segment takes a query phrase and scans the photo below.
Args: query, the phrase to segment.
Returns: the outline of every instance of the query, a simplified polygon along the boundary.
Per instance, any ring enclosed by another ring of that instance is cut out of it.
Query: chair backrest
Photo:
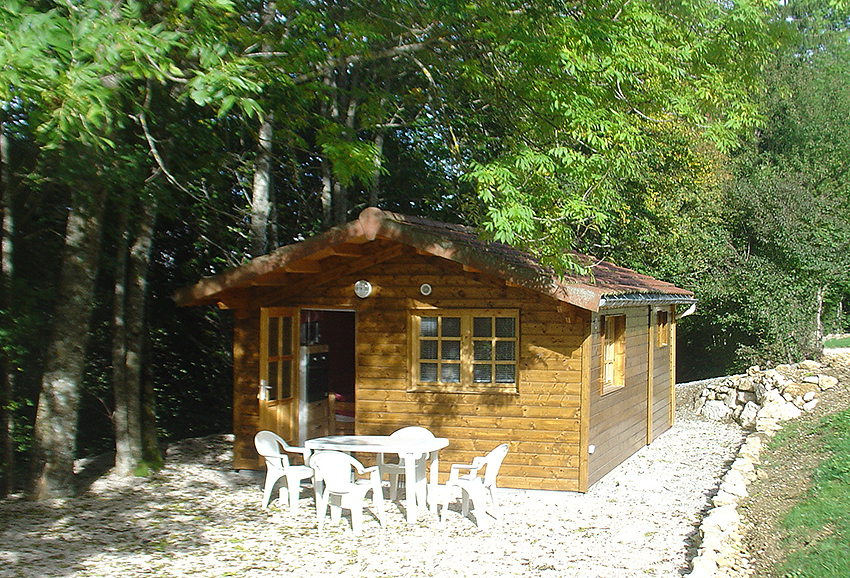
[[[254,442],[258,453],[266,460],[267,466],[275,467],[282,470],[290,465],[285,452],[289,447],[283,439],[273,432],[264,430],[259,432],[255,435]]]
[[[484,487],[490,487],[495,485],[499,469],[508,451],[509,447],[507,443],[503,443],[495,448],[485,456],[486,465],[484,477]]]
[[[318,480],[323,481],[327,490],[332,493],[347,493],[353,484],[351,471],[353,467],[358,473],[362,473],[365,469],[359,461],[347,454],[337,451],[319,451],[311,456],[310,465],[313,469]]]
[[[390,436],[391,438],[406,439],[430,439],[435,437],[433,433],[426,428],[419,426],[408,426],[395,431]]]

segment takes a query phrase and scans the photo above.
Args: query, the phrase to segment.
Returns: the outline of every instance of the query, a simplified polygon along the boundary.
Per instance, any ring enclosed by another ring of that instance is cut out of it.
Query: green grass
[[[836,338],[825,340],[824,345],[825,348],[850,348],[850,337],[842,337],[840,338]]]
[[[825,417],[812,427],[811,436],[812,443],[817,444],[826,457],[814,472],[812,487],[802,501],[795,505],[785,518],[783,524],[789,533],[786,542],[788,556],[776,575],[786,578],[830,578],[850,576],[850,409]]]

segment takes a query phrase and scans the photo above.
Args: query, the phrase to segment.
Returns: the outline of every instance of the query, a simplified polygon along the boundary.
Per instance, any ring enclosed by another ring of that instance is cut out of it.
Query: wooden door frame
[[[271,318],[291,317],[290,334],[290,349],[289,354],[281,357],[289,357],[290,365],[290,396],[284,400],[280,399],[276,400],[279,406],[281,402],[288,402],[288,427],[289,435],[281,435],[290,443],[294,443],[298,430],[298,401],[300,394],[298,359],[298,354],[300,322],[300,309],[296,307],[261,307],[260,313],[259,374],[259,390],[258,397],[259,411],[258,420],[260,429],[268,425],[270,406],[265,405],[269,379],[268,371],[269,363],[268,359],[269,345],[269,323]],[[274,418],[274,425],[271,429],[276,433],[281,434],[279,409]]]

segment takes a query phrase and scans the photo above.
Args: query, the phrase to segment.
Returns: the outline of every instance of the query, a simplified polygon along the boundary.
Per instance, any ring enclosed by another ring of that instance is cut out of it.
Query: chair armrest
[[[304,464],[309,466],[309,460],[313,450],[306,448],[290,448],[290,452],[300,454],[303,456]]]
[[[474,459],[474,463],[469,465],[463,464],[452,464],[448,483],[462,479],[474,479],[481,468],[481,466],[476,464]],[[458,473],[462,470],[469,470],[469,473],[462,476]]]
[[[273,458],[284,459],[289,460],[289,456],[285,454],[275,453],[270,453],[266,454],[262,454],[261,457],[268,458]]]

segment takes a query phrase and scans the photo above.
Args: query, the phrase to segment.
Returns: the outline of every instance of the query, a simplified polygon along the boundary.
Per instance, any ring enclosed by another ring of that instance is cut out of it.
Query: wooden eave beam
[[[402,255],[408,248],[402,244],[394,244],[388,247],[355,260],[335,267],[322,273],[304,276],[298,280],[290,281],[286,285],[278,287],[264,287],[258,291],[252,292],[249,305],[253,307],[260,307],[270,303],[280,302],[299,294],[312,290],[334,280],[357,272]]]
[[[357,258],[365,256],[366,254],[362,245],[356,245],[349,243],[344,243],[329,249],[330,254],[335,256]]]
[[[288,264],[282,268],[284,272],[291,273],[317,273],[322,272],[323,268],[319,260],[305,259],[303,260]]]

